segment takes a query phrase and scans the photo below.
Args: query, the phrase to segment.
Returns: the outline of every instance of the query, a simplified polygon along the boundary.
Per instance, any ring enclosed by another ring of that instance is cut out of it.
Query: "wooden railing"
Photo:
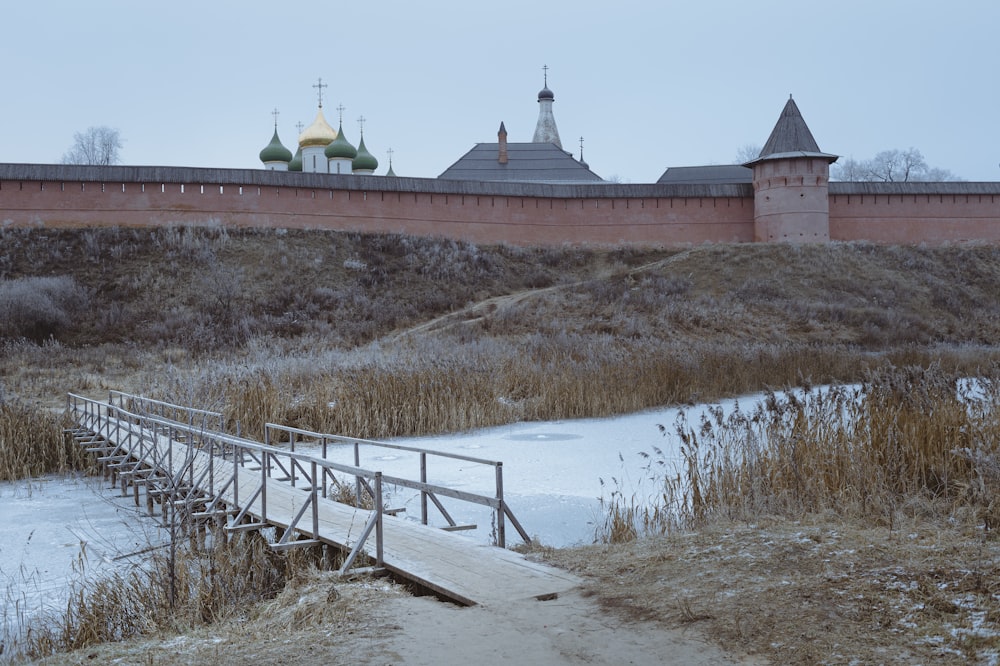
[[[344,484],[340,477],[353,480],[356,507],[371,514],[340,570],[350,568],[371,535],[375,534],[375,567],[383,567],[383,517],[394,512],[384,506],[383,487],[387,484],[418,490],[421,498],[421,523],[428,524],[428,502],[433,503],[448,523],[447,530],[467,528],[457,524],[441,502],[441,496],[489,507],[495,514],[497,546],[506,547],[505,527],[508,520],[526,543],[530,539],[504,499],[502,462],[394,444],[313,432],[276,424],[266,424],[264,443],[221,432],[224,421],[221,413],[180,406],[113,390],[107,403],[70,393],[67,398],[67,410],[79,425],[101,436],[108,444],[100,453],[102,462],[112,466],[120,480],[123,494],[130,484],[138,504],[140,485],[146,484],[147,500],[152,512],[151,485],[156,477],[165,518],[169,507],[201,507],[190,515],[199,519],[225,515],[228,531],[259,529],[273,524],[268,515],[268,486],[278,482],[307,491],[306,498],[273,547],[279,549],[319,543],[319,502],[329,500],[329,487]],[[428,458],[448,458],[494,467],[495,495],[482,495],[428,483]],[[420,461],[419,479],[392,477],[360,466],[360,446],[370,446],[418,453]],[[332,462],[327,456],[329,444],[352,444],[355,465]],[[295,440],[318,443],[320,456],[293,450]],[[274,446],[283,436],[290,441],[291,447]],[[255,479],[248,494],[247,475]],[[360,508],[367,497],[372,509]],[[299,533],[304,539],[292,538]]]
[[[496,524],[496,541],[498,546],[506,548],[506,519],[510,522],[526,544],[531,540],[504,499],[503,462],[409,446],[316,432],[270,423],[265,423],[265,444],[272,446],[284,440],[288,441],[289,449],[294,452],[297,438],[302,443],[310,443],[320,449],[320,457],[326,460],[330,444],[353,445],[354,465],[360,467],[360,446],[368,446],[409,452],[419,454],[419,480],[387,476],[383,475],[383,483],[412,489],[420,492],[420,520],[423,525],[428,525],[428,501],[432,502],[448,523],[447,530],[475,529],[475,526],[458,525],[438,497],[443,496],[489,507],[493,510]],[[453,459],[494,468],[495,494],[491,496],[457,490],[443,486],[428,483],[428,458],[436,457]],[[372,496],[372,489],[366,486],[362,478],[357,478],[355,484],[355,501],[360,504],[362,500],[362,492]],[[291,476],[294,485],[294,470],[281,470]]]
[[[218,432],[225,432],[225,419],[221,412],[200,409],[178,405],[133,394],[115,390],[110,390],[108,403],[135,413],[157,416],[169,420],[185,423],[191,426],[199,425],[206,430],[214,430]]]
[[[318,498],[324,496],[322,479],[338,472],[357,478],[373,489],[374,509],[341,569],[342,573],[351,566],[371,534],[375,533],[375,567],[383,566],[383,536],[382,523],[385,512],[382,500],[382,473],[263,445],[257,442],[154,415],[131,412],[119,406],[70,393],[67,399],[67,409],[76,422],[114,444],[101,455],[104,460],[116,460],[118,475],[122,477],[123,490],[130,475],[156,473],[161,476],[172,506],[190,505],[201,495],[202,510],[191,514],[196,517],[236,514],[227,527],[233,532],[271,526],[268,515],[268,484],[282,482],[269,472],[274,468],[295,469],[309,485],[306,499],[290,522],[284,526],[284,535],[271,546],[277,549],[320,543]],[[248,497],[241,497],[240,476],[257,473],[258,467],[260,481]],[[306,535],[306,540],[291,540],[296,531]],[[252,515],[259,516],[259,522],[246,522]],[[304,526],[303,519],[311,520],[311,525]]]

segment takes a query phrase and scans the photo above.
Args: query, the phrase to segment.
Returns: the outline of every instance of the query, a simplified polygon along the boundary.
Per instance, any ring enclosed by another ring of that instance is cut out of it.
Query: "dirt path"
[[[527,600],[498,607],[481,606],[462,608],[427,597],[399,597],[382,604],[377,611],[386,623],[394,623],[397,627],[375,645],[370,657],[358,663],[374,665],[393,664],[412,666],[467,666],[471,664],[508,663],[550,665],[591,664],[682,665],[686,666],[760,663],[736,659],[704,641],[697,633],[666,629],[652,623],[623,620],[605,612],[577,590],[548,601]]]
[[[568,289],[580,285],[581,281],[541,288],[530,289],[488,298],[460,309],[440,316],[412,327],[397,332],[387,337],[393,341],[419,333],[442,330],[458,325],[475,323],[486,316],[510,307],[527,299]],[[623,271],[630,276],[660,268],[688,256],[693,250],[688,249],[663,259]],[[606,271],[595,275],[587,279],[602,279],[610,277],[613,273]]]

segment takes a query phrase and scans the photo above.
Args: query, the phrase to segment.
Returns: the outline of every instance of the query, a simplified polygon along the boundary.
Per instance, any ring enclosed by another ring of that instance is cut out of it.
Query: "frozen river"
[[[646,496],[655,490],[644,469],[649,461],[640,454],[653,454],[653,446],[661,450],[668,462],[679,461],[673,426],[679,410],[671,408],[613,418],[521,423],[453,435],[395,439],[393,443],[503,462],[504,498],[529,535],[546,545],[558,547],[593,542],[596,521],[600,521],[600,498],[617,486],[628,495]],[[429,483],[491,496],[495,493],[494,467],[429,455],[427,465]],[[419,454],[361,445],[360,467],[414,480],[419,479]],[[447,498],[441,500],[458,524],[477,524],[477,530],[465,532],[472,538],[488,540],[492,534],[491,512],[488,508]],[[419,519],[419,491],[390,487],[388,507],[405,507],[408,518]],[[330,447],[329,459],[353,465],[352,446]],[[446,525],[432,504],[428,510],[433,524]],[[517,542],[517,534],[508,526],[508,544]],[[668,437],[660,433],[659,424],[666,426]]]
[[[648,497],[656,488],[643,471],[655,446],[669,462],[677,460],[677,440],[673,426],[680,410],[665,408],[614,418],[522,423],[446,436],[395,439],[395,443],[503,462],[505,500],[529,534],[549,546],[559,547],[593,542],[596,522],[600,520],[600,499],[617,486],[628,496]],[[0,483],[0,592],[4,602],[0,627],[18,624],[20,618],[63,607],[71,581],[143,560],[149,543],[162,543],[163,536],[153,519],[128,520],[135,507],[131,497],[124,498],[98,478],[50,477],[36,480]],[[431,456],[428,460],[428,482],[492,496],[496,490],[493,467]],[[418,455],[389,449],[362,447],[360,466],[394,476],[419,479]],[[491,512],[483,507],[441,498],[458,524],[477,524],[476,530],[460,532],[473,539],[488,541],[492,535]],[[387,507],[406,508],[405,519],[419,519],[419,492],[389,486]],[[353,447],[330,447],[329,458],[353,465]],[[695,423],[704,407],[688,408],[688,421]],[[431,524],[446,524],[431,504]],[[517,533],[508,526],[508,544],[518,543]],[[667,437],[660,433],[659,424],[667,427]],[[730,410],[732,400],[722,405]]]

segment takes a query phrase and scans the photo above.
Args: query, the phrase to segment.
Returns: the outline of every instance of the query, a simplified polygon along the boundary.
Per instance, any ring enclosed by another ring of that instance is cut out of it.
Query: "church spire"
[[[533,139],[533,143],[552,143],[561,149],[561,142],[552,109],[554,99],[554,95],[547,85],[547,73],[548,67],[546,64],[543,68],[544,76],[544,87],[538,94],[539,114]]]

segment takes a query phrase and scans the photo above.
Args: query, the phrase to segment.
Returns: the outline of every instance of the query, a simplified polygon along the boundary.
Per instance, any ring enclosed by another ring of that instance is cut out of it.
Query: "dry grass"
[[[34,658],[111,642],[123,641],[146,635],[183,633],[199,626],[216,623],[243,613],[257,603],[277,597],[291,580],[310,576],[319,561],[315,552],[290,551],[286,554],[276,554],[260,534],[249,533],[202,551],[186,546],[179,548],[173,562],[165,551],[157,551],[148,563],[135,569],[83,584],[72,592],[64,613],[34,621],[24,632],[22,644],[10,647]]]
[[[68,424],[57,414],[17,399],[6,399],[0,392],[0,482],[35,477],[50,473],[63,473],[73,470],[83,470],[93,468],[93,459],[65,437],[61,429]]]
[[[995,534],[1000,482],[1000,369],[993,365],[976,382],[963,381],[937,367],[879,370],[859,386],[808,390],[783,396],[772,394],[751,412],[713,410],[694,426],[681,419],[676,425],[684,459],[680,470],[672,470],[652,456],[649,469],[661,483],[652,501],[613,489],[599,537],[614,546],[602,553],[619,565],[601,564],[594,552],[549,556],[570,563],[602,582],[595,586],[607,606],[646,617],[661,617],[676,623],[702,623],[720,640],[766,655],[779,663],[911,663],[931,659],[936,663],[985,662],[1000,656],[1000,547]]]
[[[165,639],[154,634],[120,643],[108,643],[40,658],[34,662],[40,666],[76,666],[82,663],[154,664],[158,666],[187,666],[191,664],[270,664],[287,663],[293,653],[295,663],[305,666],[327,666],[332,663],[363,663],[371,658],[372,648],[382,637],[398,628],[391,618],[380,619],[373,614],[373,608],[391,598],[405,596],[405,590],[386,579],[347,581],[330,572],[306,570],[288,582],[280,593],[267,601],[247,606],[232,616],[212,625],[201,625],[186,631],[181,636]]]
[[[897,659],[880,649],[906,644],[900,655],[975,654],[974,643],[994,640],[968,631],[995,571],[993,533],[997,430],[990,409],[976,413],[956,395],[950,376],[982,376],[1000,360],[1000,250],[994,247],[896,248],[862,244],[701,246],[682,251],[483,247],[443,240],[311,231],[234,230],[210,225],[204,228],[57,230],[1,230],[0,278],[11,295],[49,275],[87,295],[89,308],[51,328],[45,345],[0,339],[0,387],[16,409],[0,423],[13,475],[34,472],[35,457],[61,462],[58,408],[67,389],[98,396],[111,387],[225,412],[231,429],[259,436],[266,421],[372,438],[462,430],[514,421],[610,415],[671,403],[687,404],[782,387],[864,382],[864,393],[810,391],[797,403],[778,399],[730,424],[716,418],[682,427],[690,467],[665,479],[657,505],[611,490],[607,539],[629,542],[600,555],[634,559],[634,570],[605,574],[588,554],[598,580],[632,582],[609,604],[710,628],[723,641],[738,641],[787,662],[833,661],[856,641],[861,662]],[[180,615],[178,627],[227,616],[208,597]],[[911,620],[912,602],[948,611],[938,625]],[[924,650],[909,622],[946,643]],[[846,627],[834,646],[815,627]],[[970,596],[934,596],[934,580]],[[811,593],[826,565],[832,573],[831,584]],[[826,626],[818,614],[822,603],[837,609]],[[72,627],[87,616],[82,608],[68,615]],[[898,592],[897,606],[878,605]]]
[[[994,663],[1000,652],[1000,613],[997,606],[1000,556],[995,538],[968,524],[956,525],[930,517],[900,514],[894,532],[884,527],[865,527],[831,514],[804,516],[798,519],[762,516],[750,524],[721,520],[704,524],[700,529],[640,539],[627,544],[593,546],[545,553],[547,560],[586,576],[588,589],[609,612],[657,622],[669,627],[686,627],[735,652],[744,652],[777,664],[945,664]]]
[[[892,526],[901,506],[930,504],[952,516],[976,520],[985,530],[997,526],[999,506],[995,500],[1000,484],[1000,367],[984,368],[973,382],[940,370],[940,366],[878,369],[859,385],[809,388],[780,395],[772,392],[749,412],[737,408],[727,414],[717,407],[703,414],[698,424],[689,424],[684,416],[673,426],[683,459],[681,469],[673,469],[657,448],[649,458],[647,473],[660,482],[651,499],[614,487],[606,500],[607,515],[597,537],[606,543],[620,543],[645,535],[698,527],[716,520],[751,521],[762,515],[797,516],[830,512],[868,524]]]

